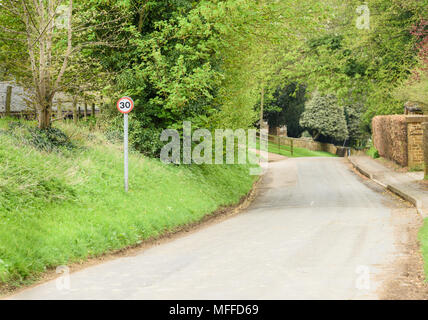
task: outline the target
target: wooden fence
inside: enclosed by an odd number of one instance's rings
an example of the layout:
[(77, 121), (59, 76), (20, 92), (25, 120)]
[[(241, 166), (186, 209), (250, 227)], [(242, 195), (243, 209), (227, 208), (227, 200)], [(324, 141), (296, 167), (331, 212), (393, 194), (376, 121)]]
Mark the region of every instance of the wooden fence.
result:
[[(278, 145), (279, 153), (281, 150), (281, 146), (289, 146), (290, 148), (290, 152), (293, 157), (294, 153), (294, 142), (293, 138), (286, 137), (267, 134), (268, 138), (268, 141), (272, 142)], [(257, 136), (260, 137), (260, 133), (261, 132), (257, 131)], [(287, 144), (282, 143), (285, 141), (289, 141), (288, 142)]]
[[(313, 151), (322, 151), (337, 155), (341, 157), (349, 156), (351, 152), (351, 148), (345, 147), (336, 146), (332, 144), (315, 141), (310, 139), (298, 138), (294, 138), (274, 135), (268, 134), (268, 140), (272, 143), (277, 144), (280, 152), (282, 146), (286, 147), (286, 146), (290, 147), (291, 155), (294, 155), (294, 148), (302, 148), (307, 149)], [(258, 131), (258, 137), (260, 134)]]

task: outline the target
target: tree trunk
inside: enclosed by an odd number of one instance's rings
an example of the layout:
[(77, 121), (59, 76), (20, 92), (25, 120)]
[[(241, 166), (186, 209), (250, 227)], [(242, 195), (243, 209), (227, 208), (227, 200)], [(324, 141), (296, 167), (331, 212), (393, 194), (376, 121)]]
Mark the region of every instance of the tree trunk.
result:
[(85, 99), (84, 106), (84, 118), (85, 122), (87, 120), (88, 106), (86, 101)]
[(139, 15), (138, 30), (139, 34), (140, 33), (142, 32), (143, 22), (143, 14), (144, 14), (143, 10), (140, 10)]
[(77, 97), (73, 97), (72, 108), (73, 115), (73, 119), (74, 123), (77, 123), (77, 109), (76, 111), (77, 105)]
[(61, 102), (62, 101), (58, 100), (57, 111), (57, 117), (60, 122), (63, 118), (62, 111), (62, 107)]
[(104, 106), (104, 99), (103, 95), (101, 95), (99, 109), (99, 114), (101, 114), (103, 110)]
[(147, 0), (143, 7), (139, 10), (139, 14), (138, 29), (137, 29), (140, 34), (142, 31), (144, 20), (145, 13), (145, 9), (147, 4)]
[(6, 116), (10, 116), (11, 110), (11, 104), (12, 90), (12, 86), (7, 86), (6, 94), (6, 98), (5, 107)]
[(50, 127), (51, 123), (51, 116), (50, 107), (49, 105), (41, 108), (38, 112), (38, 125), (39, 129), (46, 129)]
[(321, 133), (319, 132), (315, 132), (313, 136), (313, 140), (315, 141), (320, 137)]

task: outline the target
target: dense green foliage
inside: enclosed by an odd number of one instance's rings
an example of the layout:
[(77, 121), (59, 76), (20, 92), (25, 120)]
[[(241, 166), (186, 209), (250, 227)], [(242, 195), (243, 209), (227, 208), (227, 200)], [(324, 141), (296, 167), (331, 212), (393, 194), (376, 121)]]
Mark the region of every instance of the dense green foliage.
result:
[(338, 141), (343, 141), (347, 139), (349, 135), (345, 115), (344, 108), (338, 103), (337, 98), (333, 95), (323, 95), (316, 91), (315, 91), (311, 100), (306, 103), (304, 112), (300, 121), (301, 126), (310, 132), (314, 139), (318, 139), (321, 137), (332, 138)]
[(277, 89), (272, 98), (266, 106), (265, 118), (266, 118), (270, 127), (280, 127), (286, 125), (288, 136), (299, 138), (304, 129), (300, 125), (300, 119), (304, 110), (305, 102), (305, 96), (306, 92), (304, 86), (293, 83)]
[(10, 134), (17, 138), (21, 143), (25, 143), (35, 147), (41, 150), (49, 152), (56, 151), (71, 150), (75, 148), (75, 147), (69, 138), (64, 132), (57, 128), (51, 127), (46, 130), (42, 130), (29, 125), (23, 122), (14, 121), (9, 123), (8, 127), (5, 131), (0, 129), (0, 134), (6, 135)]
[[(135, 138), (144, 127), (144, 136), (154, 136), (161, 129), (168, 127), (180, 128), (182, 120), (191, 120), (195, 127), (214, 128), (218, 127), (243, 128), (252, 127), (258, 117), (260, 96), (262, 87), (273, 99), (265, 117), (273, 124), (288, 124), (290, 135), (297, 136), (302, 132), (298, 119), (302, 109), (300, 92), (294, 97), (289, 94), (293, 83), (304, 85), (308, 94), (318, 88), (323, 94), (334, 94), (342, 105), (354, 105), (353, 110), (347, 113), (349, 119), (363, 117), (362, 127), (366, 132), (370, 130), (370, 120), (375, 114), (401, 113), (403, 102), (408, 99), (424, 102), (426, 82), (426, 16), (427, 0), (371, 0), (367, 2), (370, 21), (368, 29), (357, 28), (356, 23), (361, 13), (355, 11), (361, 4), (358, 0), (338, 1), (293, 0), (275, 1), (226, 0), (204, 1), (180, 0), (126, 0), (114, 2), (104, 0), (82, 1), (75, 0), (74, 22), (83, 26), (74, 33), (73, 44), (82, 47), (71, 59), (64, 81), (66, 91), (79, 95), (96, 90), (112, 101), (107, 106), (112, 109), (118, 96), (128, 94), (136, 100), (135, 117)], [(4, 73), (17, 78), (25, 78), (22, 73), (29, 69), (25, 45), (6, 36), (0, 38), (0, 64)], [(0, 7), (0, 20), (2, 25), (23, 31), (20, 22)], [(359, 134), (356, 122), (352, 120), (351, 139)], [(57, 46), (58, 54), (64, 49), (65, 39), (59, 39)], [(137, 145), (144, 145), (149, 139), (141, 138)], [(157, 149), (153, 145), (143, 150)], [(92, 44), (85, 46), (88, 39)]]
[(394, 92), (404, 80), (408, 79), (413, 69), (424, 62), (418, 58), (419, 47), (418, 42), (424, 38), (412, 34), (413, 27), (421, 23), (426, 16), (427, 0), (412, 0), (408, 1), (396, 0), (391, 1), (379, 0), (371, 0), (366, 2), (369, 9), (370, 24), (368, 29), (360, 29), (355, 26), (358, 15), (354, 10), (361, 5), (360, 1), (349, 1), (343, 2), (336, 7), (336, 12), (324, 34), (316, 34), (308, 43), (306, 64), (313, 71), (308, 74), (309, 83), (315, 88), (317, 87), (324, 92), (336, 94), (346, 104), (357, 103), (362, 107), (361, 111), (365, 113), (363, 119), (367, 130), (369, 128), (371, 119), (376, 114), (402, 113), (405, 96), (396, 99)]
[(363, 107), (359, 104), (350, 104), (346, 105), (344, 109), (345, 113), (347, 126), (349, 137), (349, 144), (354, 147), (360, 147), (364, 148), (369, 135), (363, 129), (363, 122), (362, 120), (364, 111)]

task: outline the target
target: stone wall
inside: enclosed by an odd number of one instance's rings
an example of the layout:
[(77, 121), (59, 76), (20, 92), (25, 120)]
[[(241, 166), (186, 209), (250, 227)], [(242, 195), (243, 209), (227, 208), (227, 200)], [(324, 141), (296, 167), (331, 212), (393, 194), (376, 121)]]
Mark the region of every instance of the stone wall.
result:
[(335, 145), (327, 143), (323, 143), (311, 140), (312, 139), (297, 139), (293, 138), (294, 143), (294, 147), (304, 148), (308, 149), (312, 151), (323, 151), (335, 154), (337, 153), (337, 148)]
[(281, 126), (283, 127), (269, 127), (269, 134), (272, 135), (283, 137), (287, 137), (288, 136), (287, 127), (285, 126)]
[(413, 168), (422, 167), (424, 164), (424, 149), (423, 145), (424, 141), (424, 135), (422, 123), (428, 121), (428, 116), (406, 116), (407, 125), (408, 147), (408, 167)]
[(380, 156), (394, 161), (404, 167), (417, 168), (422, 168), (425, 162), (424, 155), (424, 142), (426, 143), (426, 137), (424, 138), (423, 122), (428, 122), (428, 116), (418, 115), (411, 115), (407, 116), (401, 115), (394, 115), (390, 116), (378, 116), (373, 119), (372, 127), (373, 131), (373, 139), (374, 145), (379, 152)]
[(408, 144), (407, 123), (405, 115), (390, 115), (386, 116), (375, 116), (372, 121), (373, 143), (378, 152), (381, 157), (394, 161), (404, 167), (408, 165)]
[[(313, 151), (321, 151), (328, 152), (333, 154), (337, 154), (339, 148), (332, 144), (318, 142), (308, 138), (299, 138), (281, 137), (281, 145), (288, 146), (291, 144), (291, 139), (293, 142), (293, 146), (299, 148), (304, 148)], [(278, 143), (278, 136), (274, 136), (270, 135), (268, 140), (274, 143)]]

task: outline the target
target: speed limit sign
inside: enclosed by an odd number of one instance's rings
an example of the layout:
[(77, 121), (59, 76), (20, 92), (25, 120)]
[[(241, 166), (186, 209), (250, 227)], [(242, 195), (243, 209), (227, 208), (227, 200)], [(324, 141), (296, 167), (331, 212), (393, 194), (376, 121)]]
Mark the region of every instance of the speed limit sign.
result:
[(128, 113), (130, 113), (134, 107), (134, 103), (131, 97), (123, 97), (119, 99), (117, 103), (117, 107), (118, 111), (124, 114), (124, 186), (125, 192), (128, 192)]
[(123, 97), (117, 101), (117, 107), (118, 111), (124, 114), (127, 114), (131, 112), (134, 106), (134, 101), (129, 97)]

